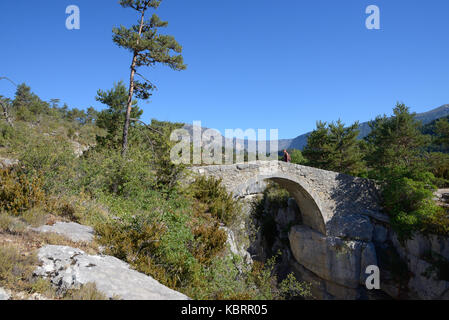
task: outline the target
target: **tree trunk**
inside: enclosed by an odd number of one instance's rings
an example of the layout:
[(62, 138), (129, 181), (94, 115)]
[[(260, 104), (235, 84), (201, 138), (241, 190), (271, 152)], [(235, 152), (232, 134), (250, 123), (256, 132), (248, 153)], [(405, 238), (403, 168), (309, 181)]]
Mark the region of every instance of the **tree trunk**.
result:
[[(122, 152), (121, 150), (122, 157), (125, 157), (127, 152), (128, 146), (128, 133), (129, 129), (132, 104), (134, 89), (134, 78), (136, 71), (136, 65), (138, 53), (135, 49), (134, 53), (131, 66), (130, 82), (128, 100), (124, 126), (123, 133)], [(143, 10), (141, 14), (141, 19), (139, 29), (139, 37), (136, 44), (139, 44), (140, 36), (141, 36), (144, 23), (144, 18), (145, 10)]]
[(2, 105), (3, 110), (3, 114), (5, 118), (5, 119), (10, 126), (13, 127), (14, 127), (11, 117), (10, 117), (8, 108), (4, 103), (0, 102), (1, 107)]

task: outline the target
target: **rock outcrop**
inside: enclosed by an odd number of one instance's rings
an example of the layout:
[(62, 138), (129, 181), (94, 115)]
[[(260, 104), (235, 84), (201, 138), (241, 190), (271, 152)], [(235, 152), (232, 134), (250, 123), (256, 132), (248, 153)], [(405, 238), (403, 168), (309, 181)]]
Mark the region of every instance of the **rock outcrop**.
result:
[(360, 284), (364, 284), (365, 277), (363, 275), (368, 265), (377, 265), (377, 261), (375, 249), (373, 243), (354, 240), (343, 240), (337, 237), (327, 237), (305, 226), (295, 226), (290, 230), (289, 237), (291, 250), (297, 262), (323, 279), (345, 287), (354, 289), (358, 288)]
[(12, 167), (18, 164), (20, 162), (16, 159), (14, 159), (4, 158), (0, 157), (0, 169), (4, 169)]
[(405, 241), (403, 244), (399, 242), (396, 235), (392, 233), (391, 240), (400, 256), (405, 262), (411, 274), (407, 286), (409, 297), (413, 299), (436, 300), (449, 300), (449, 239), (433, 235), (426, 236), (419, 234), (415, 234), (413, 239)]
[(55, 286), (62, 292), (69, 289), (79, 288), (82, 284), (95, 283), (98, 290), (110, 298), (118, 298), (126, 300), (183, 300), (188, 299), (188, 297), (161, 284), (151, 277), (143, 274), (131, 269), (128, 264), (114, 257), (101, 255), (89, 255), (79, 249), (63, 246), (48, 245), (39, 249), (38, 258), (43, 264), (35, 270), (34, 275), (50, 279), (53, 285)]
[(0, 301), (9, 300), (11, 297), (10, 293), (4, 289), (0, 287)]
[(71, 222), (67, 223), (65, 222), (57, 222), (53, 225), (46, 225), (36, 228), (32, 228), (33, 231), (45, 233), (55, 233), (61, 235), (74, 242), (91, 242), (94, 238), (94, 231), (92, 227), (88, 226), (81, 225), (77, 223)]
[(238, 256), (242, 259), (242, 262), (246, 264), (250, 264), (253, 262), (250, 253), (240, 244), (238, 242), (235, 236), (233, 231), (229, 228), (225, 227), (220, 227), (222, 230), (226, 232), (227, 238), (226, 245), (227, 245), (230, 252), (231, 253)]

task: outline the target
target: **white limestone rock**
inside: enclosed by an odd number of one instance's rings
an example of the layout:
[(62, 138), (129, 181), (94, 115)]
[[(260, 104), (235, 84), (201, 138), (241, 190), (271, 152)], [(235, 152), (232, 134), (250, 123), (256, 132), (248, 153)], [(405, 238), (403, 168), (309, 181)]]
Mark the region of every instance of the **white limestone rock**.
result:
[(345, 241), (339, 238), (333, 237), (328, 237), (305, 226), (301, 225), (292, 227), (289, 236), (291, 249), (296, 261), (320, 277), (324, 279), (349, 288), (357, 288), (360, 282), (362, 251), (369, 250), (364, 255), (369, 263), (378, 264), (374, 260), (375, 252), (373, 255), (374, 246), (367, 247), (366, 244), (360, 241)]
[(0, 287), (0, 301), (3, 301), (8, 300), (12, 297), (11, 296), (10, 292)]
[(89, 255), (79, 249), (63, 246), (48, 245), (41, 248), (38, 253), (38, 258), (43, 264), (34, 271), (34, 275), (50, 279), (52, 283), (62, 292), (68, 289), (79, 288), (82, 284), (95, 283), (98, 290), (110, 298), (117, 297), (126, 300), (183, 300), (188, 299), (188, 297), (161, 284), (151, 277), (143, 274), (131, 269), (128, 264), (114, 257), (98, 255)]
[(74, 242), (87, 242), (89, 243), (93, 241), (94, 237), (94, 231), (92, 227), (88, 226), (81, 225), (77, 223), (71, 222), (68, 223), (64, 222), (56, 222), (53, 226), (46, 225), (36, 228), (32, 228), (33, 231), (44, 233), (55, 233), (61, 235)]

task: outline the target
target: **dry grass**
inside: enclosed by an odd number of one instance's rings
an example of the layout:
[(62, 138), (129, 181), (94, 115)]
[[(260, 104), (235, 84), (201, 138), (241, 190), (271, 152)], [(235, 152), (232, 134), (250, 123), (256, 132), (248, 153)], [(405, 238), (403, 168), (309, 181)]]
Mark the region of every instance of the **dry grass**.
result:
[(98, 291), (97, 287), (96, 287), (95, 283), (88, 283), (78, 288), (80, 289), (69, 290), (64, 297), (64, 300), (109, 300), (102, 292)]
[(0, 229), (0, 287), (8, 289), (12, 292), (12, 298), (17, 300), (36, 299), (40, 300), (42, 299), (99, 300), (107, 299), (94, 286), (90, 285), (83, 286), (79, 289), (71, 290), (62, 295), (58, 294), (56, 290), (48, 279), (38, 278), (33, 277), (33, 271), (39, 266), (39, 262), (36, 256), (37, 250), (43, 246), (52, 244), (55, 245), (64, 245), (78, 248), (90, 254), (98, 254), (98, 248), (96, 244), (80, 243), (75, 243), (59, 235), (50, 233), (38, 233), (30, 231), (24, 231), (11, 233), (6, 230), (16, 224), (17, 220), (1, 215), (1, 221), (9, 227)]
[(47, 222), (48, 215), (44, 208), (40, 207), (35, 207), (30, 209), (23, 213), (21, 217), (25, 222), (33, 227), (38, 227), (46, 224)]
[(97, 254), (99, 250), (96, 243), (73, 242), (62, 236), (54, 233), (40, 233), (32, 231), (26, 221), (34, 226), (41, 225), (46, 222), (54, 222), (61, 219), (47, 214), (43, 211), (38, 209), (31, 209), (26, 212), (20, 217), (11, 216), (3, 212), (0, 213), (0, 287), (8, 289), (12, 292), (12, 298), (17, 300), (36, 299), (82, 299), (87, 300), (89, 297), (96, 300), (102, 298), (100, 294), (90, 286), (79, 290), (72, 290), (67, 295), (61, 296), (57, 294), (56, 290), (52, 285), (49, 280), (40, 278), (33, 277), (33, 272), (39, 264), (36, 254), (38, 249), (46, 245), (63, 245), (78, 248), (90, 254)]

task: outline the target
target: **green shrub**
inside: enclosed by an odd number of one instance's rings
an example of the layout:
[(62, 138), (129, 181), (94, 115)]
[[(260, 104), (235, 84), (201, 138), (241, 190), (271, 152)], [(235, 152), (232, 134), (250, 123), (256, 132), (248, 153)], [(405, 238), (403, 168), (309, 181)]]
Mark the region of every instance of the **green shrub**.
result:
[(220, 254), (225, 248), (227, 237), (226, 232), (218, 227), (220, 223), (216, 222), (211, 224), (205, 223), (199, 223), (193, 226), (192, 226), (195, 242), (195, 246), (192, 253), (198, 262), (202, 264), (206, 264), (210, 262), (213, 258)]
[(292, 274), (279, 284), (277, 276), (274, 271), (276, 257), (274, 257), (264, 264), (256, 261), (251, 265), (242, 265), (239, 257), (233, 255), (214, 260), (213, 264), (208, 268), (203, 271), (202, 280), (195, 284), (188, 292), (189, 296), (198, 299), (233, 300), (280, 300), (292, 297), (310, 297), (310, 285), (296, 280)]
[(386, 171), (385, 181), (382, 192), (384, 207), (390, 215), (392, 227), (398, 234), (399, 239), (403, 241), (412, 237), (414, 232), (429, 233), (434, 233), (442, 235), (449, 235), (449, 218), (446, 210), (440, 207), (432, 200), (435, 187), (433, 184), (434, 178), (431, 172), (419, 171), (410, 172), (407, 168), (398, 166)]
[(87, 156), (80, 160), (80, 180), (79, 187), (93, 195), (97, 195), (103, 193), (112, 193), (129, 198), (141, 197), (146, 190), (155, 188), (156, 182), (154, 172), (151, 167), (151, 155), (148, 151), (130, 148), (126, 159), (123, 158), (118, 150), (110, 149), (95, 149), (88, 152)]
[(200, 206), (199, 210), (203, 210), (207, 212), (224, 224), (228, 225), (232, 223), (238, 214), (240, 209), (238, 202), (234, 200), (232, 194), (230, 194), (222, 184), (220, 179), (216, 179), (212, 177), (205, 177), (203, 176), (196, 179), (189, 187), (188, 191), (198, 202)]
[(48, 137), (36, 136), (29, 138), (21, 148), (19, 159), (24, 168), (25, 173), (29, 176), (39, 176), (42, 178), (43, 186), (46, 191), (59, 192), (64, 192), (72, 189), (76, 175), (76, 159), (72, 145), (63, 138), (57, 137)]
[(44, 205), (46, 201), (45, 193), (42, 188), (43, 184), (40, 178), (29, 178), (24, 174), (20, 174), (13, 170), (9, 169), (0, 169), (0, 206), (13, 215), (18, 215), (35, 206)]
[(191, 277), (194, 272), (196, 261), (192, 253), (194, 246), (195, 239), (192, 231), (189, 226), (190, 207), (180, 198), (167, 200), (157, 192), (148, 192), (147, 197), (140, 202), (109, 196), (102, 199), (108, 202), (110, 214), (116, 217), (97, 222), (96, 230), (100, 237), (99, 242), (108, 247), (108, 252), (113, 255), (128, 262), (138, 270), (151, 275), (166, 285), (173, 287), (183, 286)]

